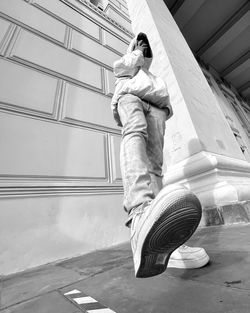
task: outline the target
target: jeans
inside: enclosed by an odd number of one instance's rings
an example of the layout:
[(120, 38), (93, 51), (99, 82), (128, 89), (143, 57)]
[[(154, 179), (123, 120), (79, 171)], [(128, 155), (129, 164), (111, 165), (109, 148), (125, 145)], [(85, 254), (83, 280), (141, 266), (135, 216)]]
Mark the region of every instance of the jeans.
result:
[(122, 137), (120, 155), (120, 161), (124, 191), (124, 209), (129, 213), (133, 210), (152, 201), (162, 187), (163, 146), (164, 142), (165, 124), (167, 117), (166, 111), (153, 106), (150, 104), (131, 94), (127, 94), (120, 98), (118, 104), (118, 111), (122, 126)]

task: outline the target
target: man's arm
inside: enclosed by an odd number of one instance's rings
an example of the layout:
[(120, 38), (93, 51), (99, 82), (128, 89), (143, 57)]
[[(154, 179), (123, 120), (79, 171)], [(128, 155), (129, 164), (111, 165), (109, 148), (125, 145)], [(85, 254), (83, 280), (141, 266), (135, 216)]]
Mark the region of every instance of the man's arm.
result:
[(131, 76), (135, 75), (134, 74), (136, 69), (140, 67), (144, 64), (144, 52), (146, 48), (143, 42), (139, 41), (135, 46), (135, 50), (130, 53), (125, 54), (122, 58), (117, 61), (114, 62), (114, 73), (116, 77)]

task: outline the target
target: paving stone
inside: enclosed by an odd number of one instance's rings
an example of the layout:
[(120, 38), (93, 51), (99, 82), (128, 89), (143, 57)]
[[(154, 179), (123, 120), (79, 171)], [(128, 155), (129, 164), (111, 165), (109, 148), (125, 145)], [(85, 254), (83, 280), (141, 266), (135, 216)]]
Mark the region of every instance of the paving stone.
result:
[(83, 276), (76, 272), (72, 270), (59, 267), (54, 265), (47, 266), (41, 267), (32, 271), (25, 272), (11, 276), (7, 279), (3, 280), (1, 284), (2, 288), (0, 308), (12, 305), (21, 301), (23, 301), (44, 293), (54, 290), (58, 288), (76, 281), (83, 278)]
[(57, 292), (53, 292), (39, 297), (36, 297), (30, 300), (23, 302), (22, 303), (6, 309), (0, 312), (3, 313), (82, 313), (78, 308), (65, 299), (62, 295)]
[[(249, 313), (250, 301), (250, 273), (249, 269), (250, 263), (250, 224), (235, 224), (231, 226), (215, 226), (200, 228), (192, 237), (187, 244), (191, 246), (203, 246), (211, 257), (211, 263), (204, 268), (191, 270), (169, 269), (161, 275), (146, 279), (136, 279), (134, 275), (132, 255), (129, 243), (62, 262), (49, 269), (47, 267), (28, 273), (11, 277), (3, 289), (4, 299), (9, 299), (13, 303), (20, 299), (18, 305), (5, 308), (0, 313), (79, 313), (79, 309), (69, 302), (60, 294), (76, 289), (87, 296), (94, 298), (101, 305), (109, 308), (117, 313), (215, 313)], [(27, 301), (21, 300), (28, 296), (40, 294)], [(51, 288), (59, 288), (58, 292), (47, 292)], [(47, 286), (45, 282), (51, 282)], [(9, 291), (13, 295), (7, 295)], [(53, 278), (49, 280), (50, 274)]]
[(215, 284), (211, 284), (201, 281), (193, 281), (190, 279), (185, 279), (173, 277), (166, 272), (158, 277), (143, 279), (135, 279), (130, 266), (109, 271), (75, 284), (72, 287), (82, 291), (118, 313), (129, 313), (133, 312), (140, 313), (183, 313), (222, 313), (226, 312), (249, 313), (250, 291), (242, 291)]

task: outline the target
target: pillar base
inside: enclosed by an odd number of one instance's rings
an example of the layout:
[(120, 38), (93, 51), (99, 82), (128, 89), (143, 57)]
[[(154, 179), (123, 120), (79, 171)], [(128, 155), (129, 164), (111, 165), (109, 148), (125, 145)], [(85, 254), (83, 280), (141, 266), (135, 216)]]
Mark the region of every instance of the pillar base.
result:
[(244, 201), (250, 201), (250, 165), (248, 162), (220, 155), (213, 154), (203, 151), (193, 156), (170, 167), (169, 168), (164, 175), (163, 184), (179, 183), (183, 184), (193, 191), (197, 195), (201, 202), (204, 209), (208, 208), (219, 207), (230, 205), (235, 205)]
[(239, 223), (250, 223), (250, 201), (242, 201), (244, 202), (240, 202), (233, 204), (228, 205), (213, 207), (208, 207), (203, 210), (203, 213), (201, 221), (200, 226), (208, 226), (225, 225), (229, 225)]

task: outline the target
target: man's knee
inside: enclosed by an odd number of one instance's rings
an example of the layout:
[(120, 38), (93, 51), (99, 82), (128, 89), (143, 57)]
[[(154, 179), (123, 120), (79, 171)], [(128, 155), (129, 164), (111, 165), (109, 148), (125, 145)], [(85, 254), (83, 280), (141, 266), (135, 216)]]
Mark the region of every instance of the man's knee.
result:
[(120, 100), (118, 104), (118, 111), (123, 128), (123, 136), (133, 133), (142, 134), (146, 139), (147, 135), (147, 123), (143, 109), (143, 104), (141, 100), (141, 99), (136, 96), (129, 94), (128, 95), (124, 95)]

